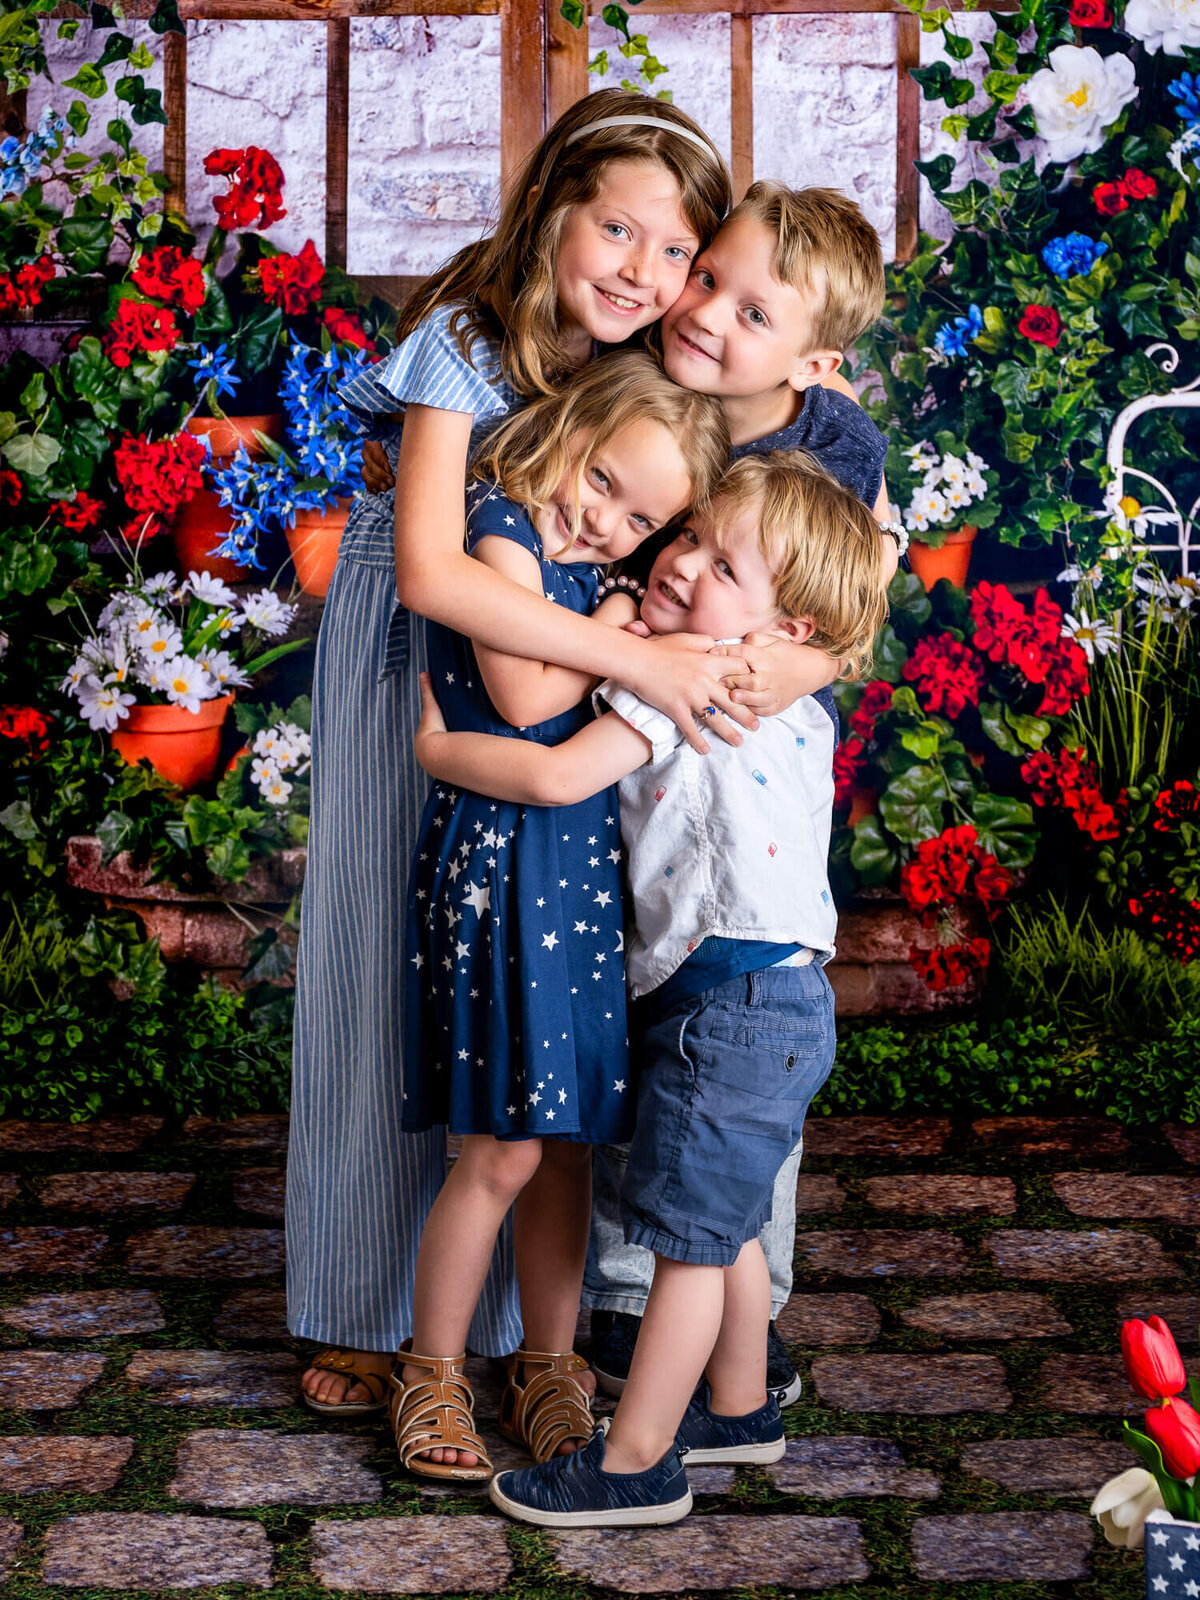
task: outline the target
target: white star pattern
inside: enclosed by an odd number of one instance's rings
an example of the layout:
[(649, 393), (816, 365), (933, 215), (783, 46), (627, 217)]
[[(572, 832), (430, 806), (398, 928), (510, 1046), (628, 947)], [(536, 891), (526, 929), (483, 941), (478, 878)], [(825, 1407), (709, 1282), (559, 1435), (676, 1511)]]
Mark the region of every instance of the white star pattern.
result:
[(1177, 1553), (1173, 1553), (1168, 1559), (1168, 1563), (1174, 1571), (1181, 1571), (1184, 1566), (1184, 1560), (1182, 1556)]
[(490, 885), (477, 885), (472, 881), (463, 903), (470, 906), (476, 913), (477, 917), (481, 918), (484, 911), (490, 910)]
[(600, 905), (602, 909), (608, 906), (612, 897), (610, 892), (606, 891), (597, 891), (594, 903)]
[(559, 1105), (565, 1105), (568, 1097), (566, 1089), (560, 1089), (558, 1093)]
[(626, 1086), (625, 1080), (619, 1079), (614, 1081), (613, 1086), (613, 1090), (618, 1093), (624, 1093)]
[(547, 949), (552, 951), (559, 942), (557, 932), (552, 932), (542, 936), (542, 946)]
[(1167, 1580), (1160, 1576), (1156, 1576), (1152, 1582), (1152, 1587), (1156, 1593), (1164, 1593), (1168, 1589)]
[(425, 958), (423, 954), (419, 952), (411, 958), (411, 963), (419, 970), (424, 966)]
[(469, 956), (470, 952), (470, 945), (459, 940), (456, 945), (456, 959), (461, 960)]
[(1185, 1547), (1190, 1551), (1195, 1551), (1200, 1550), (1200, 1540), (1194, 1533), (1189, 1533), (1184, 1540)]
[(574, 924), (574, 931), (578, 934), (586, 934), (588, 930), (588, 924), (584, 921), (576, 921)]

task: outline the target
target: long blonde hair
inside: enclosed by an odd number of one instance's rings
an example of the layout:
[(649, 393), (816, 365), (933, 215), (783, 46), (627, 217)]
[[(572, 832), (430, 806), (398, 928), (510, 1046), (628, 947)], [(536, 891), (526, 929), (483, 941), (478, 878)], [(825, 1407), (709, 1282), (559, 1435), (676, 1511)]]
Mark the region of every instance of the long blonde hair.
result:
[(742, 457), (728, 469), (714, 496), (718, 522), (722, 511), (753, 507), (758, 521), (760, 552), (775, 569), (774, 600), (782, 617), (811, 619), (814, 631), (806, 641), (843, 663), (843, 677), (860, 678), (869, 668), (873, 641), (887, 616), (886, 584), (883, 573), (883, 537), (871, 511), (853, 492), (840, 484), (806, 452), (800, 450)]
[(700, 509), (708, 502), (727, 465), (730, 447), (727, 423), (719, 400), (675, 385), (652, 356), (645, 351), (620, 351), (601, 357), (576, 373), (560, 393), (542, 398), (508, 417), (485, 441), (472, 467), (476, 476), (497, 483), (508, 498), (524, 506), (534, 520), (547, 510), (565, 477), (573, 473), (574, 501), (572, 535), (578, 532), (580, 491), (586, 469), (614, 438), (636, 422), (653, 421), (665, 428), (677, 442), (692, 486), (692, 505)]
[[(560, 116), (526, 161), (509, 190), (494, 233), (461, 249), (410, 298), (401, 314), (396, 340), (405, 339), (435, 308), (452, 303), (462, 307), (451, 325), (468, 360), (475, 337), (486, 335), (499, 342), (504, 373), (517, 392), (527, 397), (550, 394), (572, 368), (559, 328), (555, 267), (562, 231), (571, 210), (597, 197), (607, 164), (619, 159), (658, 163), (672, 173), (680, 188), (682, 213), (705, 247), (731, 203), (730, 179), (723, 160), (691, 118), (667, 102), (619, 89), (605, 89), (584, 97)], [(652, 116), (661, 126), (594, 127), (611, 116)], [(671, 132), (673, 124), (704, 139), (704, 148)]]

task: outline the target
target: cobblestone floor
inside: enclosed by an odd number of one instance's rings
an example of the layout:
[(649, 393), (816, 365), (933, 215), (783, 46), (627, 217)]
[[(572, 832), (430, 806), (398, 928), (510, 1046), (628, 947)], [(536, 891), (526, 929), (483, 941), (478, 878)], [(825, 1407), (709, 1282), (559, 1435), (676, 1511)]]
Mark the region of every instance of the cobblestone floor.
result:
[[(914, 1600), (1133, 1600), (1142, 1593), (1141, 1558), (1105, 1547), (1086, 1518), (1087, 1499), (1103, 1479), (1133, 1463), (1119, 1441), (1120, 1418), (1138, 1407), (1120, 1372), (1116, 1327), (1124, 1315), (1164, 1313), (1192, 1362), (1200, 1317), (1200, 1130), (1170, 1129), (1135, 1142), (1102, 1120), (995, 1119), (960, 1127), (941, 1120), (813, 1119), (799, 1194), (796, 1291), (779, 1323), (805, 1378), (805, 1397), (787, 1414), (788, 1455), (770, 1469), (697, 1469), (695, 1515), (673, 1529), (540, 1535), (504, 1524), (481, 1499), (419, 1488), (401, 1472), (379, 1424), (326, 1423), (295, 1404), (301, 1352), (284, 1329), (281, 1220), (287, 1119), (265, 1116), (163, 1129), (153, 1118), (109, 1119), (88, 1126), (0, 1124), (0, 1600), (201, 1590), (227, 1598), (410, 1594), (573, 1600), (604, 1592)], [(494, 1416), (499, 1386), (485, 1363), (474, 1363), (482, 1417)], [(515, 1457), (486, 1424), (499, 1466)]]

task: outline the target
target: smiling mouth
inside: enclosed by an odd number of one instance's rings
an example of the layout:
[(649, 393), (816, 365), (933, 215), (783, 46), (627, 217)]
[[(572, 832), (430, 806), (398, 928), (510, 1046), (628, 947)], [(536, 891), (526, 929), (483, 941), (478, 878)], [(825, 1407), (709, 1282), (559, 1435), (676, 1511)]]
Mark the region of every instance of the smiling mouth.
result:
[(660, 598), (669, 604), (683, 609), (687, 609), (686, 603), (674, 589), (664, 580), (658, 580), (657, 589)]
[(675, 331), (675, 337), (687, 352), (706, 359), (716, 361), (717, 357), (712, 355), (687, 337), (678, 327)]
[(646, 308), (643, 303), (605, 290), (598, 286), (594, 286), (599, 297), (610, 305), (613, 310), (622, 315), (628, 315)]

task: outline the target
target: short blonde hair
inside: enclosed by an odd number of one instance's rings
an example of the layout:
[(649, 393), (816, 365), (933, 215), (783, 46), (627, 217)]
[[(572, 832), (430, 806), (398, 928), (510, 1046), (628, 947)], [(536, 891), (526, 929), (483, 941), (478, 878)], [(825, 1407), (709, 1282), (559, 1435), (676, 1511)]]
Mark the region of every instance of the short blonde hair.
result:
[(834, 189), (813, 187), (794, 190), (778, 183), (762, 181), (752, 184), (728, 220), (749, 216), (773, 231), (777, 241), (773, 267), (776, 278), (816, 301), (812, 314), (812, 349), (847, 351), (882, 313), (886, 291), (882, 247), (877, 233), (856, 205)]
[[(678, 386), (668, 377), (657, 360), (646, 351), (621, 351), (602, 356), (581, 369), (557, 395), (541, 398), (510, 416), (485, 440), (473, 465), (474, 475), (498, 483), (507, 497), (522, 504), (535, 518), (546, 509), (575, 461), (575, 521), (578, 525), (580, 485), (588, 466), (611, 441), (634, 423), (650, 421), (660, 424), (676, 440), (692, 486), (691, 506), (702, 509), (710, 499), (728, 463), (730, 441), (724, 411), (718, 399)], [(587, 440), (581, 456), (574, 441), (579, 434)]]
[(814, 631), (807, 641), (844, 663), (843, 677), (859, 678), (869, 670), (873, 640), (888, 615), (881, 529), (868, 508), (853, 492), (843, 487), (804, 451), (743, 457), (728, 469), (714, 496), (713, 514), (719, 518), (721, 509), (753, 509), (758, 521), (760, 551), (775, 570), (774, 599), (783, 618), (811, 620)]

